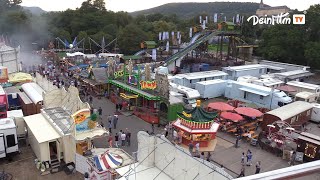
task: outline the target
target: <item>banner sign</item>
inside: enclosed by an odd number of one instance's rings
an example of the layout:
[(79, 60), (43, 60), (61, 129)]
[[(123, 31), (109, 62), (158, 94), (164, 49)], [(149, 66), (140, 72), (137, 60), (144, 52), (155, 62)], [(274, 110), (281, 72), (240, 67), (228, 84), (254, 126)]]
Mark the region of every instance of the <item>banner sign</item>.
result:
[(141, 89), (147, 89), (154, 90), (157, 86), (156, 81), (140, 81)]

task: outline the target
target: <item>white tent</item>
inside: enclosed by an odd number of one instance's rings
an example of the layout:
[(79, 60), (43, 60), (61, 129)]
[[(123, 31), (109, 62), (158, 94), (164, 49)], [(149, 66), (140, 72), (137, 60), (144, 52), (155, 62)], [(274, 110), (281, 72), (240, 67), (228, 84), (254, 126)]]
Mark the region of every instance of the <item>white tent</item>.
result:
[(46, 92), (37, 84), (35, 83), (26, 83), (21, 86), (23, 90), (32, 101), (35, 105), (36, 104), (39, 102), (43, 101), (43, 98), (42, 94)]
[(85, 56), (85, 54), (80, 52), (76, 52), (72, 53), (67, 53), (65, 54), (69, 57), (80, 56)]

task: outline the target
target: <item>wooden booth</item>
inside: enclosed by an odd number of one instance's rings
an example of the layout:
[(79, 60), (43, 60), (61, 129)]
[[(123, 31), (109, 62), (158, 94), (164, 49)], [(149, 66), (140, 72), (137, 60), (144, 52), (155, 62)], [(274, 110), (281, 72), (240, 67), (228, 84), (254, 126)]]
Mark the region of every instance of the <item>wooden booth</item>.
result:
[(320, 137), (309, 133), (303, 132), (298, 136), (297, 143), (297, 151), (299, 152), (303, 152), (304, 156), (303, 157), (303, 161), (308, 162), (313, 161), (320, 160)]
[(186, 146), (192, 141), (195, 145), (195, 143), (199, 142), (201, 148), (202, 147), (207, 147), (209, 146), (211, 141), (215, 139), (219, 126), (219, 124), (214, 122), (214, 120), (217, 116), (217, 112), (208, 112), (204, 110), (201, 106), (200, 100), (197, 101), (197, 106), (191, 110), (186, 110), (186, 109), (180, 113), (176, 113), (178, 114), (178, 118), (173, 124), (174, 127), (180, 130), (180, 132), (182, 135), (182, 144), (186, 145)]

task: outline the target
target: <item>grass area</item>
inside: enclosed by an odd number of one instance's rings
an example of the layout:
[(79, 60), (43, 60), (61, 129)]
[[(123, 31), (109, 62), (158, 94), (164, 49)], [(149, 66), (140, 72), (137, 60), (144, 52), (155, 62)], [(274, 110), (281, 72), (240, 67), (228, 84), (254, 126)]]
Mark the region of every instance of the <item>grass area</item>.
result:
[[(216, 44), (212, 44), (208, 46), (208, 51), (211, 52), (216, 52), (218, 47), (219, 49), (217, 50), (220, 50), (220, 46)], [(228, 45), (227, 44), (223, 44), (222, 50), (224, 51), (222, 52), (227, 52), (228, 48)]]

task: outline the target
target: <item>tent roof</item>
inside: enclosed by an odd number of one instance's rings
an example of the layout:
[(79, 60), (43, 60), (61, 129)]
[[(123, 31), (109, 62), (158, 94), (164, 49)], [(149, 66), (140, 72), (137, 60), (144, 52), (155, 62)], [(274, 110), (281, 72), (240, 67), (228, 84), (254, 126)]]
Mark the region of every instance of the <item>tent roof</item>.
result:
[(185, 109), (183, 112), (179, 113), (179, 112), (177, 113), (179, 117), (183, 119), (188, 121), (199, 122), (208, 122), (213, 121), (213, 119), (217, 117), (217, 113), (215, 112), (208, 112), (204, 110), (201, 106), (197, 106), (191, 110), (189, 110)]
[(33, 115), (24, 117), (24, 119), (27, 125), (30, 129), (32, 133), (39, 143), (47, 142), (52, 140), (57, 139), (61, 137), (57, 131), (52, 126), (42, 114), (35, 114), (37, 115)]
[(129, 59), (133, 60), (137, 60), (142, 58), (142, 56), (138, 55), (132, 55), (130, 56), (123, 56), (123, 59), (126, 60), (131, 60)]
[(14, 83), (29, 81), (32, 81), (33, 79), (31, 75), (26, 73), (18, 72), (19, 73), (10, 74), (9, 77), (9, 82)]
[(107, 83), (108, 80), (106, 70), (105, 68), (92, 68), (92, 72), (94, 77), (97, 82), (102, 83)]

